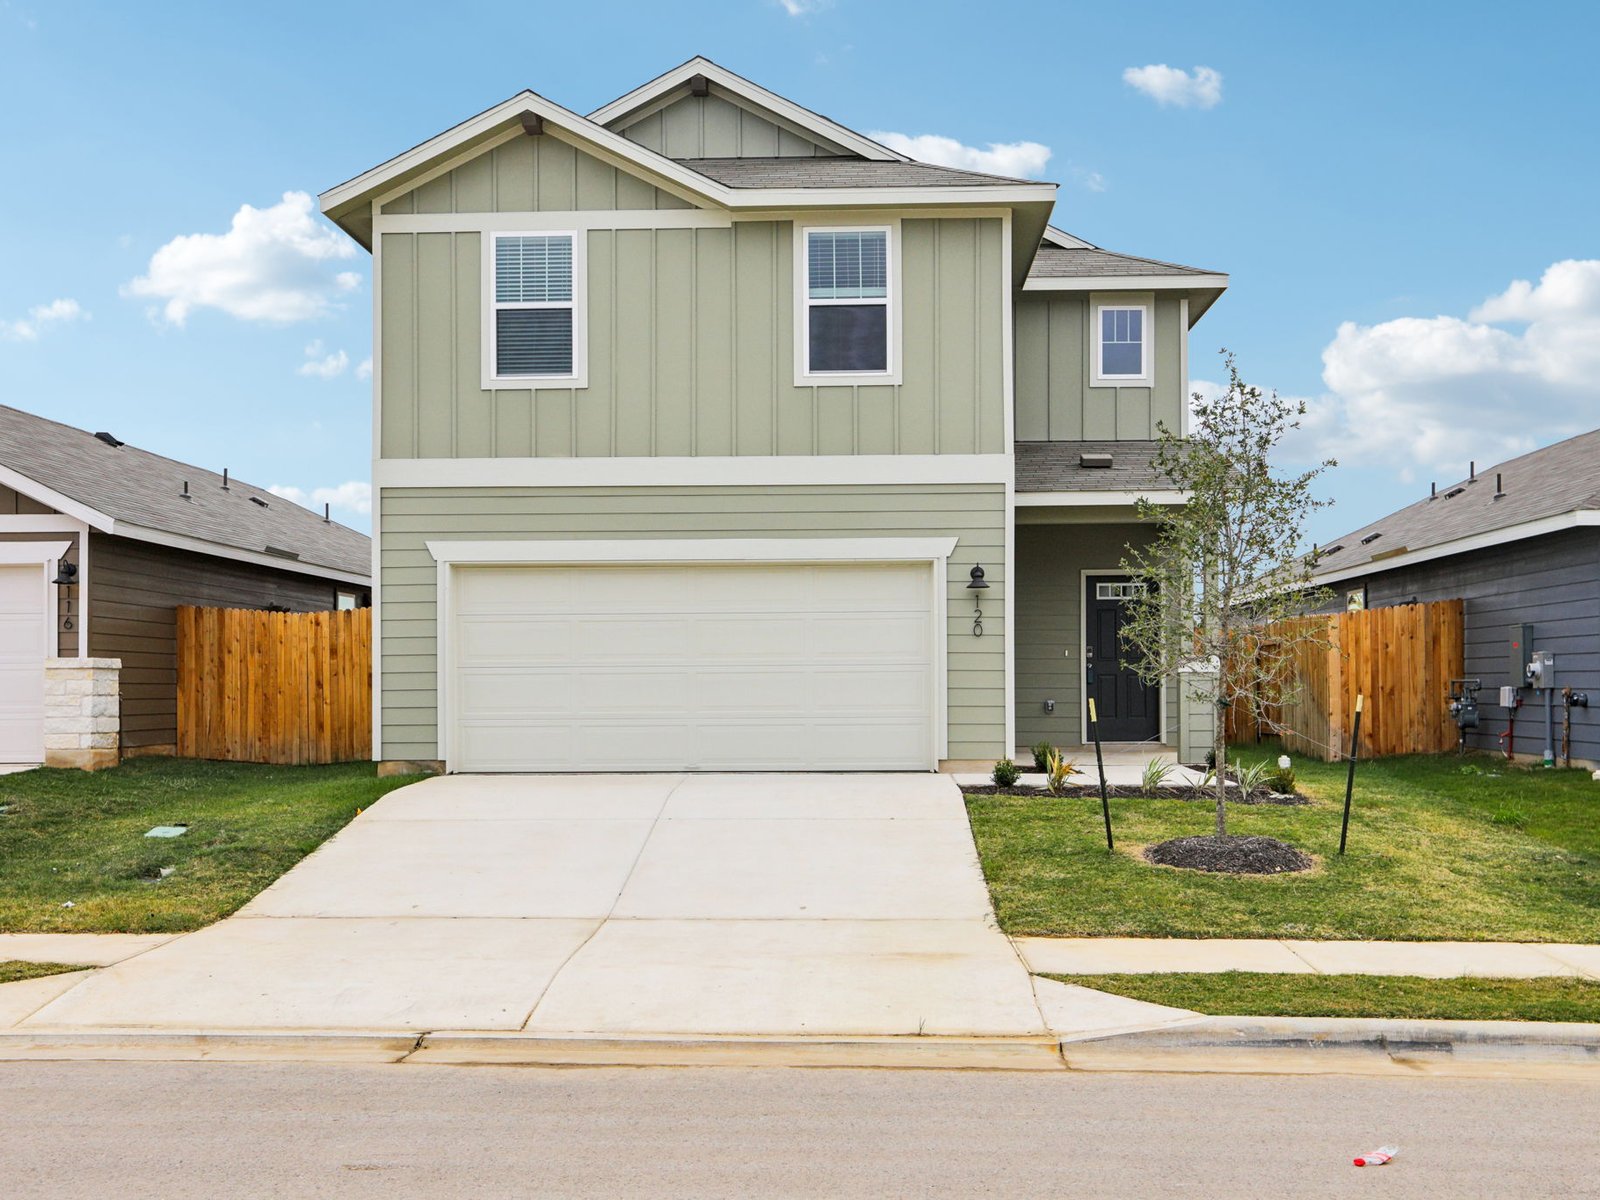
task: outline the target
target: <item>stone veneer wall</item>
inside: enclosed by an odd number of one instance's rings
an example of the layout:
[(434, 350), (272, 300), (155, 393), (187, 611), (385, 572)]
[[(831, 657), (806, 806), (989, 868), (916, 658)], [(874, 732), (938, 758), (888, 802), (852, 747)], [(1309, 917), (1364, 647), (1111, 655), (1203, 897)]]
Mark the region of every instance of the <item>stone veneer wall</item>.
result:
[(96, 770), (116, 765), (120, 757), (120, 658), (52, 658), (46, 660), (44, 686), (44, 741), (46, 766)]

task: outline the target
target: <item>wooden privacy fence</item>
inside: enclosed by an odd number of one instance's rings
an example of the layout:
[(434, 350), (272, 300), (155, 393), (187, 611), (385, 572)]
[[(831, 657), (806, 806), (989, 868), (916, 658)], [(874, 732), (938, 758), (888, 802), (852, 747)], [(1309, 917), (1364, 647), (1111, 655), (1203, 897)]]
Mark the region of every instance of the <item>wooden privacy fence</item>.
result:
[(1269, 645), (1299, 625), (1318, 627), (1317, 642), (1296, 647), (1284, 704), (1268, 708), (1259, 728), (1241, 708), (1230, 709), (1228, 723), (1229, 743), (1257, 741), (1276, 727), (1288, 751), (1331, 761), (1348, 754), (1356, 695), (1365, 696), (1361, 743), (1362, 757), (1442, 752), (1456, 748), (1460, 733), (1449, 715), (1446, 698), (1450, 681), (1464, 674), (1464, 604), (1459, 599), (1293, 619), (1264, 627), (1261, 642)]
[(189, 757), (280, 764), (323, 763), (369, 759), (371, 750), (371, 609), (292, 613), (182, 606), (178, 608), (178, 754)]

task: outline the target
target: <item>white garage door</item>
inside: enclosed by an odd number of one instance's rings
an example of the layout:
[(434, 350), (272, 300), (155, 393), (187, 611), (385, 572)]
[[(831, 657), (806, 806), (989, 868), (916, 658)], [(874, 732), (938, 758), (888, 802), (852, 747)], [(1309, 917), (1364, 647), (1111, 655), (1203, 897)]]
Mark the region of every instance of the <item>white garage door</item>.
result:
[(36, 564), (0, 565), (0, 763), (37, 763), (43, 760), (43, 668), (46, 655), (45, 580), (43, 566)]
[(878, 769), (927, 769), (934, 764), (934, 637), (930, 564), (842, 564), (533, 567), (456, 566), (451, 583), (450, 769), (469, 771)]

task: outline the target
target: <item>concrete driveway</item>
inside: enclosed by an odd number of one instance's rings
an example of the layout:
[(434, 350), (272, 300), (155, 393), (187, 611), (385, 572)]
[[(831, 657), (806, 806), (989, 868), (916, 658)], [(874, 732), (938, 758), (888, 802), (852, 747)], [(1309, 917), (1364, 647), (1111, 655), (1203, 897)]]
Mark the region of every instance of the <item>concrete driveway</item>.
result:
[(1042, 1034), (1045, 1028), (1026, 968), (994, 923), (958, 788), (937, 775), (657, 776), (457, 776), (428, 780), (392, 793), (228, 920), (85, 978), (22, 1023), (21, 1029), (80, 1027), (741, 1034)]

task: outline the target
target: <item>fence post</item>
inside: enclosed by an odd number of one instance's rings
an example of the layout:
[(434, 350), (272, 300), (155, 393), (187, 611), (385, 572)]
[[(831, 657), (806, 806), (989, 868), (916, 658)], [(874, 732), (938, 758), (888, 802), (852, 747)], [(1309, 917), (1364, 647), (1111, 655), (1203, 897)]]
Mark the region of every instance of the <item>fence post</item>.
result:
[(1354, 778), (1359, 754), (1361, 722), (1364, 696), (1358, 692), (1355, 703), (1352, 733), (1352, 739), (1347, 778), (1347, 785), (1342, 820), (1339, 852), (1341, 856), (1345, 854), (1349, 821), (1351, 810)]
[(1103, 813), (1108, 852), (1114, 851), (1114, 845), (1111, 826), (1101, 739), (1098, 723), (1095, 699), (1091, 696), (1088, 700), (1089, 723), (1093, 735), (1099, 779), (1099, 787)]

